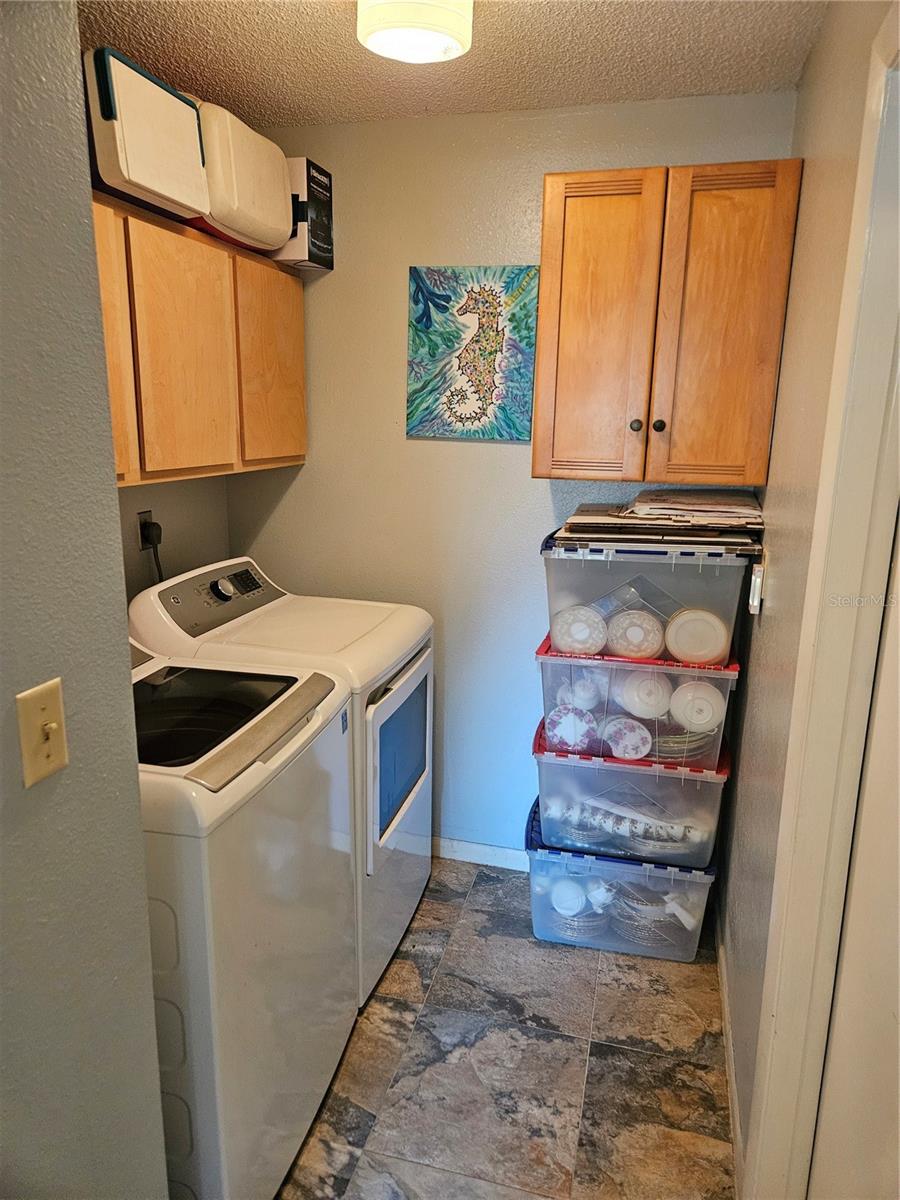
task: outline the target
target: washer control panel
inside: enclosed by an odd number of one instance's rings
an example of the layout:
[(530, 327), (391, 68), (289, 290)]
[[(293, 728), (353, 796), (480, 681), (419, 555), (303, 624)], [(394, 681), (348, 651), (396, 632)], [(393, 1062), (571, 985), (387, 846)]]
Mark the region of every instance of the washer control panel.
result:
[(259, 574), (253, 564), (248, 561), (235, 566), (226, 574), (207, 571), (201, 571), (173, 586), (160, 588), (157, 593), (159, 604), (184, 633), (197, 637), (220, 627), (237, 618), (262, 607), (286, 594)]

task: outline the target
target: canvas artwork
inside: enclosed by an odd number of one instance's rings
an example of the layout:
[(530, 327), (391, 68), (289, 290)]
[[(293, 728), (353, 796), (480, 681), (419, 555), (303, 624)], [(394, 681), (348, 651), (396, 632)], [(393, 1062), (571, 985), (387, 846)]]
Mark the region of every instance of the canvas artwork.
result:
[(440, 438), (526, 442), (530, 439), (539, 269), (535, 266), (486, 267), (410, 267), (407, 414), (407, 437)]

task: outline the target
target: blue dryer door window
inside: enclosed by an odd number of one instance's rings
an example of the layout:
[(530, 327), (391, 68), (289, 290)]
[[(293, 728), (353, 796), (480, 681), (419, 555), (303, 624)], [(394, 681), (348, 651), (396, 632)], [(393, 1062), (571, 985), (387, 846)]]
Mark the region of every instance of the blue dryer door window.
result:
[(394, 818), (425, 772), (427, 759), (428, 693), (429, 677), (425, 676), (400, 707), (381, 725), (379, 732), (379, 838), (383, 837)]

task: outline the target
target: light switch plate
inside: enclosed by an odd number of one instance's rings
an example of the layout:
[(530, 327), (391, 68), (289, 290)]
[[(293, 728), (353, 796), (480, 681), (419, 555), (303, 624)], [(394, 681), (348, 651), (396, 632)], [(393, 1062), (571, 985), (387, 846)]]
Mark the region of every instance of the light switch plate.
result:
[(28, 788), (67, 766), (69, 761), (65, 727), (61, 678), (55, 678), (17, 695), (16, 700), (24, 785)]

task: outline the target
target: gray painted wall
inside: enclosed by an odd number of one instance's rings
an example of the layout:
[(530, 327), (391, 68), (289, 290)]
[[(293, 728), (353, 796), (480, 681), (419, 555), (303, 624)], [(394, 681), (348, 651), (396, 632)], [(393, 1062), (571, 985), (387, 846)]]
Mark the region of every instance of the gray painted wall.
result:
[[(3, 946), (0, 1127), (3, 1197), (102, 1200), (167, 1197), (153, 1019), (147, 915), (118, 520), (95, 265), (74, 4), (5, 3), (0, 8), (3, 47), (4, 195), (0, 218), (4, 272), (0, 469), (3, 572), (0, 654), (3, 663), (0, 828), (0, 918)], [(71, 765), (27, 792), (21, 781), (14, 694), (56, 675), (63, 676)]]
[(808, 61), (798, 98), (793, 153), (805, 161), (769, 478), (764, 503), (769, 563), (763, 612), (756, 622), (743, 691), (744, 716), (739, 770), (733, 794), (724, 921), (724, 948), (740, 1128), (747, 1135), (753, 1085), (778, 829), (782, 801), (792, 701), (832, 363), (854, 190), (871, 44), (889, 5), (883, 3), (838, 3), (830, 4), (820, 37)]
[(229, 557), (229, 542), (226, 487), (223, 477), (214, 478), (145, 485), (119, 489), (119, 505), (126, 591), (129, 601), (135, 594), (157, 582), (151, 552), (140, 550), (138, 513), (151, 509), (154, 519), (163, 526), (163, 541), (160, 547), (161, 564), (166, 578)]
[(583, 500), (629, 497), (636, 488), (532, 480), (529, 446), (405, 440), (408, 267), (412, 264), (521, 264), (539, 261), (542, 178), (545, 171), (785, 156), (790, 150), (795, 96), (786, 94), (690, 99), (270, 131), (290, 155), (308, 154), (334, 172), (337, 270), (306, 287), (310, 462), (297, 474), (276, 471), (228, 481), (230, 535), (234, 551), (251, 551), (275, 578), (293, 590), (411, 602), (434, 613), (437, 633), (436, 737), (437, 829), (446, 838), (520, 849), (525, 817), (538, 782), (529, 749), (542, 704), (533, 653), (548, 627), (540, 540)]

